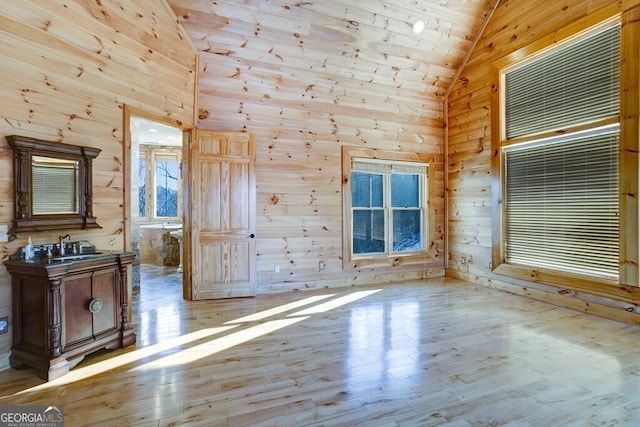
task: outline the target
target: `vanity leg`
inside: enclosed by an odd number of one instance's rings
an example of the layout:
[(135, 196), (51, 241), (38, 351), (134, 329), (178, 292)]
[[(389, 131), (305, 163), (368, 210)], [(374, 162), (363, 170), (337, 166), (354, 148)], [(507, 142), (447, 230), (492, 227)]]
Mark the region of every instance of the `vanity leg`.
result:
[(133, 327), (130, 326), (129, 321), (129, 308), (128, 301), (129, 303), (128, 288), (128, 276), (127, 272), (128, 266), (123, 264), (119, 264), (119, 272), (120, 302), (121, 323), (120, 327), (121, 335), (121, 346), (126, 347), (135, 344), (136, 338)]
[(62, 303), (61, 284), (62, 280), (57, 278), (49, 281), (48, 294), (48, 314), (49, 348), (49, 357), (56, 357), (62, 354), (61, 332), (62, 326)]
[(46, 381), (50, 381), (69, 373), (70, 365), (66, 359), (65, 355), (53, 358), (51, 358), (35, 355), (29, 352), (14, 348), (9, 359), (11, 367), (17, 369), (25, 367), (32, 367), (40, 378)]

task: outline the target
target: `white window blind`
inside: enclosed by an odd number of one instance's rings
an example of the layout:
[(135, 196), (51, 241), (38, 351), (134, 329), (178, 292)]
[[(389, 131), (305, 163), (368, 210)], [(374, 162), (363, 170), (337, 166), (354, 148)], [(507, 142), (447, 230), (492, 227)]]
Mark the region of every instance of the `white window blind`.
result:
[(37, 215), (48, 214), (59, 214), (78, 213), (79, 209), (76, 202), (78, 189), (78, 166), (77, 162), (68, 161), (70, 162), (61, 161), (56, 165), (44, 165), (34, 164), (32, 167), (32, 190), (33, 194), (37, 194), (40, 199), (37, 203), (33, 204), (33, 213)]
[(505, 75), (505, 120), (506, 138), (512, 138), (566, 128), (617, 115), (619, 111), (620, 25), (614, 25), (562, 48), (509, 71)]
[(505, 158), (505, 254), (507, 262), (603, 277), (617, 277), (618, 272), (619, 240), (618, 133), (615, 132), (540, 145), (525, 149), (507, 151)]
[[(522, 137), (523, 143), (503, 146), (503, 176), (504, 262), (596, 277), (618, 278), (619, 267), (619, 124), (599, 127), (603, 120), (619, 118), (620, 25), (613, 25), (598, 30), (568, 44), (561, 45), (542, 56), (505, 71), (505, 138)], [(560, 137), (537, 139), (535, 135), (562, 130)]]
[(358, 158), (352, 158), (352, 171), (356, 171), (383, 174), (388, 174), (393, 172), (398, 173), (421, 174), (427, 174), (427, 163), (381, 160)]

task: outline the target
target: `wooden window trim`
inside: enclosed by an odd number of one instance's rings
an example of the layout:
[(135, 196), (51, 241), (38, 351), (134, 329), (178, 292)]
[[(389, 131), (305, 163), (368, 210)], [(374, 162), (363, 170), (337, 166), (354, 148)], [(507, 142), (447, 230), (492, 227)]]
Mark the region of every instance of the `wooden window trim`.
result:
[[(401, 265), (409, 265), (422, 264), (436, 260), (434, 247), (428, 242), (436, 235), (434, 203), (429, 200), (434, 193), (433, 182), (433, 160), (424, 153), (408, 153), (355, 147), (343, 146), (342, 151), (342, 182), (343, 226), (343, 269), (359, 269), (363, 267), (393, 267)], [(425, 225), (426, 235), (424, 240), (426, 248), (422, 251), (404, 254), (395, 253), (391, 254), (352, 257), (351, 228), (351, 166), (353, 158), (358, 158), (425, 163), (427, 167), (428, 173), (425, 203), (426, 212)]]
[[(492, 183), (492, 268), (493, 272), (520, 280), (548, 284), (568, 289), (634, 302), (640, 302), (638, 254), (639, 235), (637, 198), (639, 187), (638, 157), (640, 133), (640, 89), (637, 81), (640, 74), (640, 63), (636, 52), (640, 37), (640, 6), (621, 13), (616, 4), (606, 7), (495, 62), (493, 76), (494, 88), (492, 99), (492, 159), (491, 163)], [(621, 55), (620, 88), (621, 94), (620, 119), (620, 271), (618, 280), (597, 279), (540, 269), (509, 265), (504, 263), (503, 239), (502, 172), (502, 145), (505, 133), (502, 121), (504, 101), (501, 88), (504, 68), (544, 52), (561, 41), (578, 37), (596, 25), (605, 25), (617, 21), (621, 22)]]

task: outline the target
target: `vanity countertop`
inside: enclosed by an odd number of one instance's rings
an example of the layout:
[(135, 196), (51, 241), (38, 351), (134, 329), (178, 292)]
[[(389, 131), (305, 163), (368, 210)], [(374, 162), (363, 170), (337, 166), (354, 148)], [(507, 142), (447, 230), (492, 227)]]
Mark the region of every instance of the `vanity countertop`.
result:
[(127, 263), (137, 256), (135, 252), (122, 251), (122, 252), (97, 249), (90, 253), (77, 254), (57, 255), (51, 257), (41, 256), (36, 257), (32, 260), (26, 260), (20, 256), (12, 256), (4, 262), (5, 266), (15, 269), (26, 269), (47, 271), (49, 275), (55, 274), (59, 270), (61, 274), (72, 269), (78, 269), (91, 268), (98, 264), (116, 261), (120, 263)]

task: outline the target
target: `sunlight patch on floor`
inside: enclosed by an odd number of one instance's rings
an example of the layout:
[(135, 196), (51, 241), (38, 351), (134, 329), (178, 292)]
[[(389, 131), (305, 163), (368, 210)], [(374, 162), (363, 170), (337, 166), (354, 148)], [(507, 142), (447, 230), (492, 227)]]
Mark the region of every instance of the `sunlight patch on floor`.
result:
[[(68, 374), (43, 384), (15, 393), (15, 395), (34, 392), (83, 380), (173, 349), (176, 349), (170, 354), (140, 365), (132, 367), (128, 371), (142, 371), (154, 369), (161, 369), (191, 363), (239, 345), (310, 318), (310, 315), (323, 313), (372, 295), (383, 289), (356, 291), (323, 303), (318, 303), (334, 296), (336, 294), (320, 295), (307, 298), (226, 322), (225, 326), (201, 329), (184, 335), (174, 337), (163, 342), (122, 353), (94, 363), (72, 369)], [(239, 327), (241, 323), (260, 321), (297, 308), (315, 303), (319, 304), (288, 315), (287, 318), (270, 320), (263, 323), (240, 330), (216, 339), (208, 339), (212, 336), (226, 332)], [(181, 346), (204, 339), (210, 340), (186, 349), (180, 349)]]
[(378, 290), (360, 291), (354, 292), (352, 293), (328, 302), (314, 306), (298, 312), (290, 314), (289, 316), (304, 316), (308, 315), (321, 313), (326, 312), (341, 306), (358, 300), (374, 294), (381, 291), (383, 289), (376, 289)]
[(317, 302), (330, 297), (335, 296), (335, 294), (328, 295), (323, 295), (306, 298), (302, 300), (279, 306), (237, 319), (224, 323), (227, 324), (232, 324), (236, 323), (257, 321), (294, 309)]
[[(151, 369), (164, 369), (169, 367), (191, 363), (204, 358), (255, 339), (309, 318), (311, 314), (323, 313), (366, 297), (381, 291), (377, 290), (361, 291), (354, 292), (327, 302), (316, 305), (289, 315), (287, 319), (272, 320), (231, 334), (178, 352), (131, 369), (137, 371)], [(234, 323), (248, 319), (252, 321), (257, 319), (261, 320), (270, 315), (278, 314), (291, 309), (294, 306), (308, 305), (313, 300), (322, 300), (335, 295), (328, 295), (309, 298), (252, 315), (226, 323)]]
[(37, 386), (18, 392), (17, 394), (42, 390), (51, 387), (55, 387), (68, 384), (88, 378), (140, 360), (168, 350), (172, 348), (177, 347), (230, 330), (237, 326), (226, 326), (224, 327), (208, 328), (199, 330), (180, 336), (173, 338), (169, 341), (163, 342), (114, 356), (102, 361), (85, 366), (74, 368), (67, 374), (59, 378)]
[(308, 318), (309, 317), (299, 317), (294, 319), (288, 319), (274, 320), (242, 330), (220, 338), (183, 350), (131, 369), (133, 371), (137, 371), (151, 369), (161, 369), (173, 366), (191, 363), (254, 339), (291, 325)]

